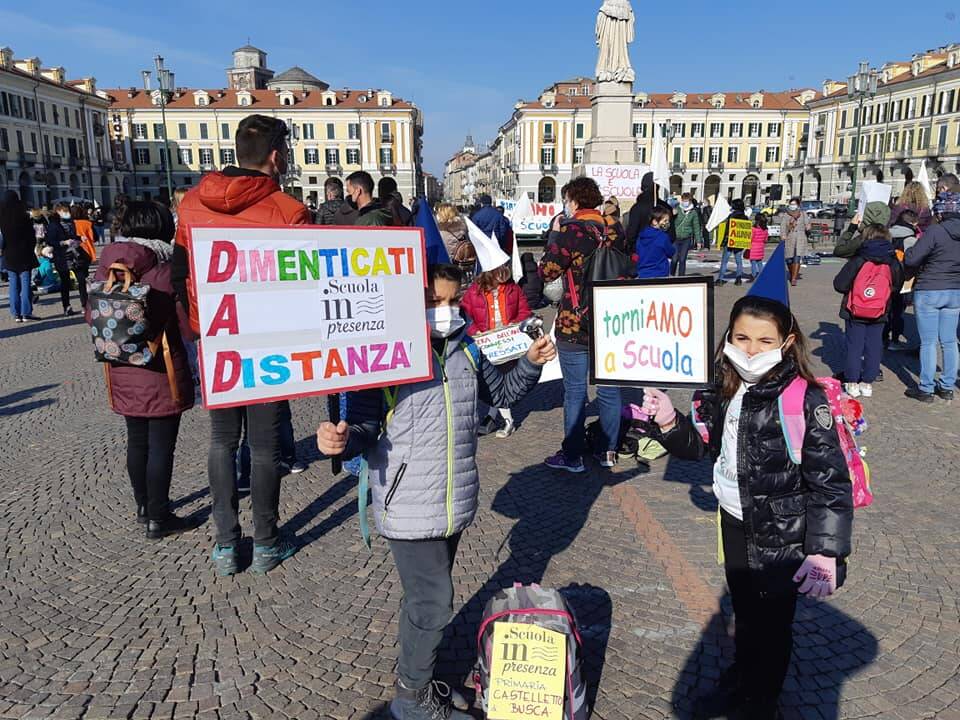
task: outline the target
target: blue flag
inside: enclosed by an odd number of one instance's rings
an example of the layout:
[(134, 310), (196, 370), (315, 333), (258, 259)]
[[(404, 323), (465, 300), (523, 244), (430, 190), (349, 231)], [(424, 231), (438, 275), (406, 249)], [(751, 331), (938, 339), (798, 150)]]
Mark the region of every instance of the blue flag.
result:
[(421, 197), (418, 202), (419, 206), (414, 226), (424, 229), (427, 261), (428, 265), (443, 264), (450, 264), (450, 259), (432, 211), (426, 199)]

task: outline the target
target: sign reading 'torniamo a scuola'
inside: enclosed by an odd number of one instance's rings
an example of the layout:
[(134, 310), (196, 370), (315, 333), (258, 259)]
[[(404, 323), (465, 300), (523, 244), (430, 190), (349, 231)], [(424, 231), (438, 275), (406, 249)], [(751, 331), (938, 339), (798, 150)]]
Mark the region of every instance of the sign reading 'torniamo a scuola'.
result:
[(432, 375), (428, 327), (425, 318), (425, 259), (423, 233), (419, 228), (322, 228), (305, 226), (277, 228), (249, 227), (194, 227), (191, 232), (191, 256), (201, 334), (200, 353), (203, 394), (206, 408), (220, 408), (356, 389), (396, 385), (429, 379)]

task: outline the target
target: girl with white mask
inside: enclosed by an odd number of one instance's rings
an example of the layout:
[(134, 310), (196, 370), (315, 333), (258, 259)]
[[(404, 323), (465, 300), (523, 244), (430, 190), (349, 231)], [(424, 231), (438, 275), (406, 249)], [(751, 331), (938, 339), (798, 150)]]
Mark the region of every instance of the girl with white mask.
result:
[[(699, 711), (711, 717), (740, 711), (745, 718), (771, 720), (782, 717), (777, 705), (792, 654), (792, 626), (798, 593), (825, 599), (843, 584), (846, 574), (845, 558), (850, 554), (853, 511), (852, 483), (827, 396), (813, 374), (805, 338), (789, 308), (783, 245), (779, 247), (749, 294), (735, 304), (717, 355), (716, 384), (695, 396), (695, 417), (678, 414), (666, 393), (647, 388), (643, 407), (656, 424), (655, 436), (676, 458), (694, 460), (709, 456), (714, 460), (713, 490), (718, 500), (721, 536), (720, 551), (735, 614), (735, 663), (722, 676), (716, 688), (698, 700)], [(805, 432), (800, 457), (793, 457), (784, 432), (780, 398), (800, 378), (807, 383), (802, 407)]]

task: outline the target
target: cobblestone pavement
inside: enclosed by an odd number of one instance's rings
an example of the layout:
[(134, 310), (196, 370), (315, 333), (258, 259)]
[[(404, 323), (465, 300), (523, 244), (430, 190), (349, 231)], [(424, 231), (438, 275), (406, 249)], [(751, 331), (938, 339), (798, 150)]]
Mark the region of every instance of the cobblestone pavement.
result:
[[(302, 542), (300, 553), (264, 579), (245, 572), (231, 579), (215, 579), (210, 567), (211, 521), (190, 534), (154, 543), (146, 541), (135, 522), (124, 462), (124, 426), (106, 407), (102, 378), (79, 320), (56, 318), (57, 301), (46, 298), (38, 311), (44, 322), (16, 326), (0, 306), (0, 718), (381, 718), (391, 696), (400, 587), (383, 540), (366, 552), (357, 529), (355, 485), (334, 476), (318, 457), (311, 436), (324, 404), (314, 399), (293, 406), (300, 452), (312, 465), (306, 473), (284, 480), (281, 509), (286, 529)], [(690, 717), (692, 695), (711, 684), (731, 658), (730, 607), (715, 556), (715, 507), (707, 465), (661, 460), (646, 472), (627, 467), (577, 478), (558, 476), (539, 464), (561, 441), (560, 389), (544, 385), (517, 412), (524, 425), (511, 439), (481, 441), (482, 494), (477, 523), (465, 534), (455, 570), (458, 612), (441, 656), (440, 673), (452, 681), (465, 677), (474, 659), (474, 634), (484, 601), (496, 588), (520, 580), (564, 589), (578, 613), (586, 641), (587, 674), (599, 719)], [(872, 427), (865, 439), (875, 478), (877, 503), (858, 514), (848, 586), (829, 602), (800, 601), (796, 653), (783, 700), (787, 718), (960, 718), (960, 575), (958, 409), (940, 401), (927, 407), (902, 398), (903, 386), (917, 375), (917, 359), (909, 355), (887, 355), (886, 377), (867, 406)], [(793, 301), (824, 371), (842, 360), (836, 297), (828, 287), (838, 264), (808, 268)], [(173, 492), (178, 510), (207, 518), (210, 509), (205, 477), (207, 414), (199, 408), (186, 415), (180, 435)], [(718, 321), (743, 290), (730, 285), (718, 290)], [(244, 527), (250, 528), (249, 505), (242, 501)]]

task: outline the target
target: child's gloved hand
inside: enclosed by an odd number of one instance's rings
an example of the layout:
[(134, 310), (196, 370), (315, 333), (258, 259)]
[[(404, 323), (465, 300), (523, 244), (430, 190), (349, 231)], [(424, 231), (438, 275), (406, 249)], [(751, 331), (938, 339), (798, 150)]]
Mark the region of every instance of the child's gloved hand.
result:
[(556, 347), (553, 342), (549, 337), (544, 336), (534, 341), (527, 353), (527, 359), (533, 364), (543, 366), (557, 357), (557, 352)]
[(317, 434), (317, 445), (319, 450), (325, 455), (330, 457), (342, 455), (346, 448), (349, 437), (350, 430), (349, 426), (346, 422), (342, 421), (336, 426), (329, 422), (324, 422), (318, 427)]
[(666, 427), (674, 423), (676, 419), (676, 411), (671, 400), (667, 394), (659, 390), (650, 388), (644, 388), (644, 400), (642, 410), (661, 428)]
[(825, 598), (831, 595), (837, 590), (836, 558), (819, 555), (809, 555), (805, 560), (793, 578), (794, 582), (802, 583), (798, 589), (798, 593), (807, 594), (813, 598)]

